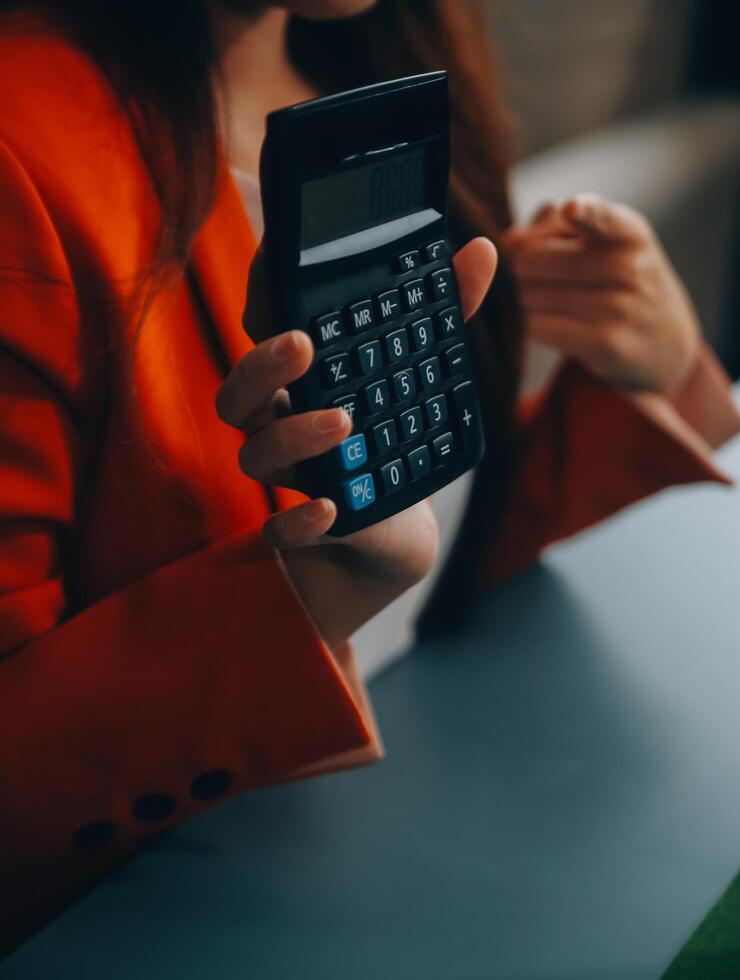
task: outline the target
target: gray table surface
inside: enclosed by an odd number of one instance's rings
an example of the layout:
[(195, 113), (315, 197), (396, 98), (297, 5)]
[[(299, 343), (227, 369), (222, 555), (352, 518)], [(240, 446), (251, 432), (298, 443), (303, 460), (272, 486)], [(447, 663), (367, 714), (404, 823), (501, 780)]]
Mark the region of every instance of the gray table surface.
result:
[[(655, 980), (740, 864), (740, 491), (706, 486), (668, 491), (548, 554), (543, 562), (489, 597), (454, 641), (421, 647), (373, 681), (371, 690), (387, 744), (388, 760), (373, 768), (250, 794), (211, 810), (163, 837), (0, 966), (2, 979), (126, 980), (156, 977), (283, 980)], [(728, 471), (740, 476), (740, 439), (719, 456)]]

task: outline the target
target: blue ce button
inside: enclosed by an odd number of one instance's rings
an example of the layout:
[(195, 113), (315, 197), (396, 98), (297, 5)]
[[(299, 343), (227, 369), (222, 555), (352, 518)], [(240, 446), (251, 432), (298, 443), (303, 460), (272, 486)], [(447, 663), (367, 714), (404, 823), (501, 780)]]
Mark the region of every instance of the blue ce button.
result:
[(364, 435), (360, 434), (349, 437), (336, 447), (335, 451), (341, 467), (345, 471), (352, 471), (363, 465), (368, 459), (367, 449)]

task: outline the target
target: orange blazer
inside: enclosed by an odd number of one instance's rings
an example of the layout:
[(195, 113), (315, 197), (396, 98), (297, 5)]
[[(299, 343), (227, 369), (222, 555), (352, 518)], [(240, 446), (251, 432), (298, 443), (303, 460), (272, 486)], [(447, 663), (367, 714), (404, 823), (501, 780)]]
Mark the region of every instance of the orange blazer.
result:
[[(254, 241), (235, 185), (224, 175), (213, 211), (197, 237), (186, 273), (158, 296), (138, 337), (114, 315), (127, 308), (138, 273), (150, 259), (159, 214), (156, 197), (126, 117), (97, 69), (66, 41), (16, 15), (0, 19), (0, 655), (0, 906), (7, 935), (18, 934), (63, 903), (74, 889), (129, 853), (151, 835), (230, 795), (380, 756), (379, 742), (350, 648), (330, 652), (304, 610), (275, 555), (261, 540), (261, 524), (273, 508), (289, 507), (296, 496), (246, 480), (236, 465), (241, 435), (218, 421), (213, 396), (227, 370), (251, 345), (240, 324)], [(531, 560), (546, 544), (672, 482), (722, 478), (712, 464), (710, 445), (738, 425), (722, 374), (707, 354), (675, 403), (655, 398), (639, 405), (568, 365), (545, 395), (524, 409), (521, 462), (503, 535), (486, 560), (490, 582)], [(682, 407), (712, 389), (711, 406), (696, 427)]]

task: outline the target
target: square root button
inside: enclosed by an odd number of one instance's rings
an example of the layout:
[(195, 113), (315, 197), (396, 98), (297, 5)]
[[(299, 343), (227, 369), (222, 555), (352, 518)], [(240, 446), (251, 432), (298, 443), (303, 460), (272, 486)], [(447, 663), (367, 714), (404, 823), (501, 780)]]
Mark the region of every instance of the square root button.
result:
[(355, 477), (354, 479), (344, 482), (343, 487), (346, 504), (350, 509), (355, 511), (360, 510), (370, 505), (375, 502), (375, 488), (372, 475), (368, 473)]

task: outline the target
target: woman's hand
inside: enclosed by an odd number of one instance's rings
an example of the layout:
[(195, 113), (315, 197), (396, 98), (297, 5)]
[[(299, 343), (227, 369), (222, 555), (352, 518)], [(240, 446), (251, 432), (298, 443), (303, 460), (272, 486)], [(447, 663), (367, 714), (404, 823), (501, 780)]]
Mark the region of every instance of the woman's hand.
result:
[(560, 206), (550, 205), (542, 208), (530, 226), (515, 226), (504, 235), (504, 248), (509, 254), (518, 283), (529, 336), (583, 362), (593, 373), (614, 384), (666, 393), (676, 390), (686, 378), (699, 349), (700, 333), (696, 315), (686, 292), (647, 221), (628, 206), (611, 203), (594, 194), (581, 194)]
[[(281, 552), (286, 569), (313, 622), (330, 647), (337, 649), (360, 626), (429, 571), (437, 551), (437, 527), (428, 501), (422, 502), (382, 522), (341, 539), (326, 535), (336, 517), (335, 503), (323, 497), (271, 516), (264, 524), (265, 541)], [(245, 325), (256, 346), (236, 364), (218, 391), (216, 406), (222, 420), (246, 433), (247, 439), (239, 453), (239, 465), (246, 475), (263, 483), (294, 487), (296, 463), (331, 450), (350, 434), (353, 424), (343, 409), (327, 409), (292, 415), (285, 386), (305, 374), (313, 360), (313, 345), (307, 333), (296, 329), (265, 340), (272, 333), (267, 306), (261, 257), (259, 253), (251, 269)], [(465, 318), (472, 316), (484, 298), (494, 274), (497, 260), (495, 249), (487, 239), (473, 239), (453, 258)]]

